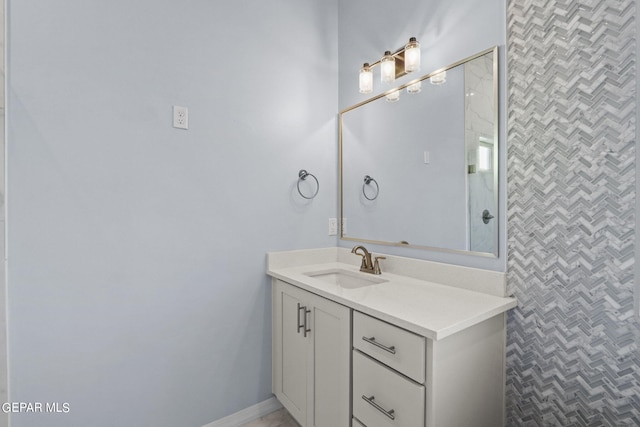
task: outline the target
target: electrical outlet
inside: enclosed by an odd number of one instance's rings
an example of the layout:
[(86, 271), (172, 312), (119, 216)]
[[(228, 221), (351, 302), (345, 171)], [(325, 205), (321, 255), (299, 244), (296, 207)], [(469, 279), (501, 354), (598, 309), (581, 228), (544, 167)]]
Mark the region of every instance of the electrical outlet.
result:
[(329, 218), (328, 229), (328, 235), (331, 236), (336, 236), (338, 227), (337, 218)]
[(179, 106), (173, 105), (173, 127), (180, 129), (188, 129), (188, 108), (186, 107)]
[(347, 218), (342, 218), (341, 225), (341, 234), (342, 236), (346, 236), (347, 234)]

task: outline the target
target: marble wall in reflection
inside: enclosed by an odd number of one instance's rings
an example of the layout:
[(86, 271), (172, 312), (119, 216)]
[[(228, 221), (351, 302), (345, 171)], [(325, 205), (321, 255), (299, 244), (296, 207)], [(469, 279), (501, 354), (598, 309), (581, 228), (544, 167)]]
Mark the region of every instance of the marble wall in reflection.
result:
[(486, 225), (483, 220), (483, 212), (488, 211), (491, 216), (497, 216), (496, 205), (494, 169), (495, 156), (497, 152), (496, 123), (493, 72), (493, 55), (486, 55), (465, 63), (465, 144), (467, 156), (469, 215), (468, 221), (469, 233), (469, 250), (480, 252), (495, 252), (496, 243), (495, 234), (497, 218), (491, 219)]

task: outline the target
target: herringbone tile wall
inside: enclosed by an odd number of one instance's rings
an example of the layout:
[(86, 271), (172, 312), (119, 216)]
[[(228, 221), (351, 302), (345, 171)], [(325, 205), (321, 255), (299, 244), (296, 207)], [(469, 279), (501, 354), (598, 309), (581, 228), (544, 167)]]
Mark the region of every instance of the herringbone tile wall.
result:
[(633, 314), (634, 227), (635, 223), (635, 76), (636, 70), (635, 37), (636, 2), (632, 0), (507, 0), (508, 26), (507, 47), (508, 75), (508, 280), (511, 292), (517, 296), (520, 306), (509, 315), (507, 359), (507, 426), (640, 426), (640, 326)]

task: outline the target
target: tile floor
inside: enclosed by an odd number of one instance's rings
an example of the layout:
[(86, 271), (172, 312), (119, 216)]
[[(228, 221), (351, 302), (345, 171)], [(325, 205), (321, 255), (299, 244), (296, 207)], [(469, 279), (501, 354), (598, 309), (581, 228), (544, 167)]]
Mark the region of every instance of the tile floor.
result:
[(241, 427), (300, 427), (284, 408), (279, 410), (258, 419)]

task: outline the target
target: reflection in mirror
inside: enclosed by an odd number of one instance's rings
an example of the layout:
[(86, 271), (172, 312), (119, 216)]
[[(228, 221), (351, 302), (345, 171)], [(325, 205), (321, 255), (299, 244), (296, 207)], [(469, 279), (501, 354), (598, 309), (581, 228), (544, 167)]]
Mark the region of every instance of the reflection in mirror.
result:
[(340, 112), (341, 198), (341, 216), (348, 221), (348, 234), (342, 233), (342, 239), (452, 251), (461, 251), (493, 256), (497, 256), (497, 159), (498, 155), (497, 120), (497, 48), (493, 48), (387, 92)]

